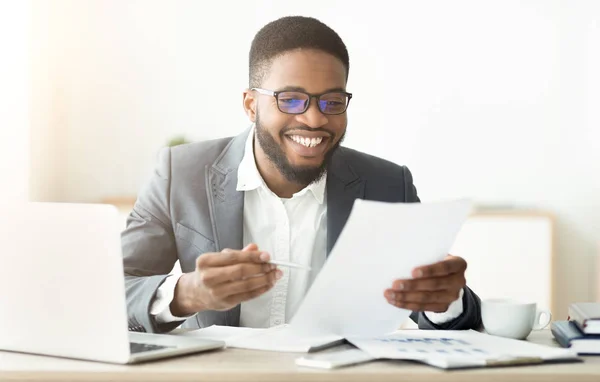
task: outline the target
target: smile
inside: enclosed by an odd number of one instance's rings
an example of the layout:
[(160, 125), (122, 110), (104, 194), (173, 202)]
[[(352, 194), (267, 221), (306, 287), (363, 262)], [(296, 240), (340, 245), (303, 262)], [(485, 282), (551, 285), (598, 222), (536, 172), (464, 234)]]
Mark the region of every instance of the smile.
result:
[(292, 135), (288, 137), (295, 142), (310, 148), (315, 147), (320, 144), (323, 140), (323, 137), (318, 137), (314, 138), (304, 137), (297, 135)]
[(319, 158), (324, 154), (327, 149), (330, 137), (321, 133), (317, 135), (318, 134), (293, 134), (285, 135), (286, 141), (293, 152), (306, 159), (309, 158)]

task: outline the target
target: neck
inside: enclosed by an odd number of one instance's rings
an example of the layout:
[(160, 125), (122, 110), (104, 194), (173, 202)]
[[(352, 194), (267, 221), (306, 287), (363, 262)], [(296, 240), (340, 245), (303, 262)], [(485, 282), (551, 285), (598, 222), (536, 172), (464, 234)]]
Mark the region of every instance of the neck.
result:
[(288, 180), (271, 161), (261, 148), (255, 136), (254, 141), (254, 154), (256, 165), (261, 176), (268, 187), (271, 191), (281, 198), (291, 198), (296, 193), (302, 190), (306, 186), (303, 186)]

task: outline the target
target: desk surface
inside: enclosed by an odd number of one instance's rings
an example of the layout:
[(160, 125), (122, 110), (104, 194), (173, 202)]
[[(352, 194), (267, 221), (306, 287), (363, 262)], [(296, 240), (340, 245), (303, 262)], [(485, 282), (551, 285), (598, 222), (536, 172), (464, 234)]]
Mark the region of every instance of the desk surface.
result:
[[(536, 380), (553, 381), (600, 381), (600, 357), (585, 357), (583, 363), (558, 364), (497, 368), (446, 371), (415, 363), (392, 361), (380, 361), (331, 371), (298, 367), (293, 363), (298, 354), (291, 353), (279, 353), (233, 349), (227, 349), (218, 351), (129, 366), (114, 365), (5, 352), (0, 352), (0, 381), (63, 381), (67, 380), (96, 381), (281, 381), (289, 382), (298, 381), (433, 381), (511, 381), (511, 382)], [(532, 333), (528, 340), (537, 343), (556, 346), (549, 331), (545, 330)]]

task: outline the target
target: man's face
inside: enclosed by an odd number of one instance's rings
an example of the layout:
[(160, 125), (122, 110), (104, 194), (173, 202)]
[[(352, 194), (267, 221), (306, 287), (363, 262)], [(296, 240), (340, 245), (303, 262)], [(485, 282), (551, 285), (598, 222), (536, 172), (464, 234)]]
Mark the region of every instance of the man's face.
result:
[[(347, 113), (337, 115), (325, 115), (319, 109), (315, 98), (311, 99), (308, 109), (302, 114), (286, 114), (279, 110), (275, 97), (254, 92), (250, 92), (255, 99), (254, 105), (257, 142), (264, 153), (287, 179), (301, 185), (307, 185), (319, 179), (323, 174), (330, 158), (343, 139), (347, 124)], [(313, 94), (344, 90), (346, 83), (346, 71), (341, 61), (329, 54), (315, 50), (295, 50), (274, 59), (261, 88), (274, 91), (291, 90), (298, 90)]]

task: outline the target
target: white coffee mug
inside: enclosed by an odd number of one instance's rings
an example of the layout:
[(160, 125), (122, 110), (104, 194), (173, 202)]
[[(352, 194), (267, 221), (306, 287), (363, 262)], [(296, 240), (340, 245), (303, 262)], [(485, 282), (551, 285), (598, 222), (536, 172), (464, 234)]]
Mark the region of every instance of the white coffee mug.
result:
[[(492, 335), (516, 339), (525, 339), (530, 334), (532, 330), (537, 330), (545, 328), (551, 321), (552, 317), (551, 313), (547, 310), (537, 310), (537, 303), (523, 302), (507, 299), (488, 299), (482, 301), (482, 318), (484, 327), (486, 332)], [(546, 318), (540, 321), (543, 315)]]

